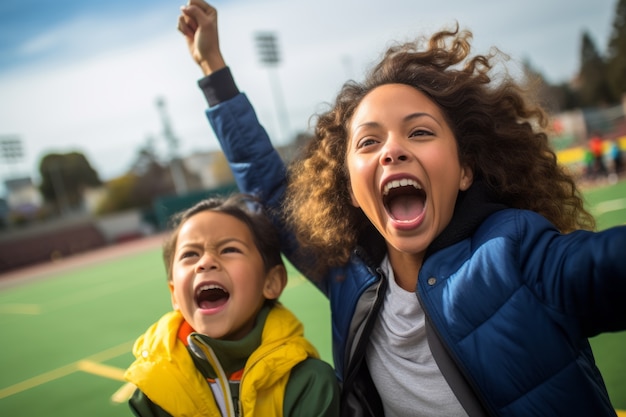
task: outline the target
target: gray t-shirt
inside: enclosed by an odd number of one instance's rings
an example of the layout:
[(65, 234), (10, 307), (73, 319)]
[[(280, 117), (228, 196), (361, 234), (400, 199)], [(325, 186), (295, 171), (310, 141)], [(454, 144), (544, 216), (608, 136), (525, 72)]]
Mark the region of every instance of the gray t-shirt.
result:
[(403, 417), (416, 416), (423, 417), (459, 416), (467, 417), (466, 413), (451, 390), (440, 371), (433, 357), (427, 341), (425, 327), (425, 315), (414, 292), (408, 292), (397, 285), (387, 256), (381, 265), (389, 281), (380, 315), (374, 326), (366, 354), (366, 360), (377, 390), (381, 397), (386, 417)]

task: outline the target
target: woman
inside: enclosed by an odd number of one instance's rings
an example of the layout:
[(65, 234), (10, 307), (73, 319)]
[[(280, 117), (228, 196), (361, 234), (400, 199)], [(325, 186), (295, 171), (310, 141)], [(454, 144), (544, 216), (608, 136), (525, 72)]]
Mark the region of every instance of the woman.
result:
[(626, 329), (626, 263), (623, 259), (626, 235), (624, 226), (596, 234), (582, 229), (593, 228), (593, 218), (585, 209), (573, 179), (558, 166), (544, 131), (547, 119), (542, 109), (527, 102), (521, 89), (509, 77), (495, 82), (490, 75), (493, 56), (470, 56), (470, 32), (454, 30), (437, 32), (426, 44), (410, 43), (391, 48), (362, 84), (346, 83), (329, 111), (319, 116), (315, 137), (288, 173), (244, 95), (239, 93), (219, 51), (215, 10), (201, 0), (193, 0), (178, 20), (193, 57), (207, 77), (199, 81), (210, 105), (207, 113), (241, 189), (259, 195), (275, 213), (275, 220), (283, 232), (283, 252), (329, 297), (332, 313), (334, 365), (342, 386), (342, 415), (522, 415), (615, 415), (586, 338), (602, 332)]

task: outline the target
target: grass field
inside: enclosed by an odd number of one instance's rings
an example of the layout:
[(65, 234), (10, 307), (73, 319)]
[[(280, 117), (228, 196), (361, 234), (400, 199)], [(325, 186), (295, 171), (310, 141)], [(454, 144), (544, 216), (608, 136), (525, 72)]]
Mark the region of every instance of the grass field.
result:
[[(0, 329), (2, 336), (2, 354), (0, 358), (0, 417), (28, 417), (47, 415), (70, 417), (79, 416), (129, 416), (130, 412), (125, 402), (115, 401), (124, 385), (122, 378), (123, 369), (133, 360), (130, 350), (133, 342), (153, 321), (171, 307), (159, 249), (151, 249), (140, 253), (122, 256), (113, 260), (76, 268), (67, 272), (51, 274), (45, 278), (6, 288), (0, 292)], [(331, 362), (328, 301), (317, 290), (292, 270), (289, 284), (281, 299), (305, 323), (306, 335), (315, 343), (324, 359)], [(592, 345), (615, 407), (626, 411), (626, 332), (602, 335), (592, 339)], [(586, 191), (585, 195), (589, 206), (598, 219), (599, 229), (626, 223), (626, 180), (613, 186)]]

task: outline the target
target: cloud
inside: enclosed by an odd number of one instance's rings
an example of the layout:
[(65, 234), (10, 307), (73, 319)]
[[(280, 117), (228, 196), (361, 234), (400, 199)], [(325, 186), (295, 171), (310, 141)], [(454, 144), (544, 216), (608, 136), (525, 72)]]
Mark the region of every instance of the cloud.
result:
[[(142, 1), (135, 11), (119, 8), (132, 3), (114, 3), (119, 9), (103, 10), (85, 10), (44, 26), (41, 32), (33, 30), (9, 50), (3, 46), (0, 57), (0, 135), (17, 134), (22, 138), (27, 158), (20, 169), (35, 174), (38, 161), (46, 152), (82, 150), (105, 179), (123, 174), (148, 135), (159, 139), (161, 124), (155, 104), (156, 97), (165, 97), (173, 130), (180, 138), (182, 155), (198, 150), (216, 149), (218, 145), (203, 114), (206, 105), (195, 81), (202, 76), (186, 50), (182, 37), (175, 29), (179, 6), (162, 0), (148, 6)], [(474, 44), (476, 52), (486, 52), (493, 44), (518, 61), (527, 58), (553, 82), (565, 81), (574, 75), (578, 64), (578, 43), (585, 28), (590, 30), (598, 47), (603, 48), (607, 41), (614, 9), (614, 0), (548, 2), (536, 0), (513, 4), (493, 0), (471, 4), (463, 0), (451, 0), (444, 6), (412, 0), (388, 0), (384, 2), (341, 1), (321, 0), (315, 3), (283, 0), (247, 1), (218, 2), (220, 38), (225, 59), (233, 71), (238, 86), (249, 96), (271, 137), (280, 142), (281, 138), (271, 80), (272, 74), (279, 77), (279, 90), (287, 107), (290, 128), (295, 132), (306, 129), (310, 116), (324, 109), (324, 103), (332, 101), (341, 84), (348, 78), (359, 79), (392, 41), (407, 40), (457, 22), (474, 32)], [(254, 33), (268, 30), (277, 33), (282, 62), (274, 73), (260, 64), (254, 42)]]

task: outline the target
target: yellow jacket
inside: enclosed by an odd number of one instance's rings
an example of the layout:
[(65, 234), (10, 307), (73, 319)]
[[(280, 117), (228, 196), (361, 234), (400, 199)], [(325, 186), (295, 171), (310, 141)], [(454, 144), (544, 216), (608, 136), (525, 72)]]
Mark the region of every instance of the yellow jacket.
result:
[[(184, 319), (178, 310), (166, 314), (135, 342), (133, 350), (136, 359), (126, 371), (125, 378), (134, 384), (152, 401), (173, 416), (221, 416), (208, 383), (195, 366), (187, 348), (177, 335)], [(303, 326), (293, 314), (282, 305), (278, 304), (270, 310), (262, 332), (261, 344), (246, 361), (240, 387), (241, 414), (246, 417), (282, 416), (284, 395), (291, 369), (308, 357), (319, 358), (316, 348), (303, 337)], [(227, 416), (234, 415), (228, 380), (211, 348), (199, 339), (192, 337), (192, 342), (201, 349), (218, 376), (227, 410)]]

